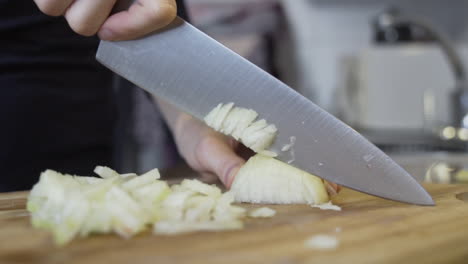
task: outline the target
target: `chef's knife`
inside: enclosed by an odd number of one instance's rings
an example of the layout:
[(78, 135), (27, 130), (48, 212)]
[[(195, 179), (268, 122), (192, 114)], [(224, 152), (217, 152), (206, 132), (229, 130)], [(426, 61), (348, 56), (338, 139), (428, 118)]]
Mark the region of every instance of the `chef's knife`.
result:
[[(219, 103), (234, 102), (236, 106), (253, 109), (263, 118), (278, 128), (276, 140), (270, 149), (278, 154), (278, 159), (330, 181), (362, 192), (398, 201), (424, 205), (434, 205), (432, 198), (417, 181), (375, 146), (350, 127), (337, 119), (280, 81), (211, 38), (180, 18), (176, 18), (169, 26), (141, 39), (115, 42), (101, 41), (96, 57), (99, 62), (136, 85), (161, 98), (175, 105), (184, 111), (202, 120)], [(281, 151), (282, 146), (290, 143), (292, 137), (296, 138), (294, 146), (291, 151)]]

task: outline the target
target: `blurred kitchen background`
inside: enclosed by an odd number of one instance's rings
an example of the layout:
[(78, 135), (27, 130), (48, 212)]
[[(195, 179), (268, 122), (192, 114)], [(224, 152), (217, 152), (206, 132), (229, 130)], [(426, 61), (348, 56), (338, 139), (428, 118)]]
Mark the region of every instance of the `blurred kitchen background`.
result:
[[(468, 109), (468, 87), (465, 76), (468, 59), (468, 19), (466, 15), (468, 1), (462, 0), (263, 0), (187, 0), (186, 5), (191, 22), (200, 29), (238, 53), (282, 80), (317, 104), (353, 127), (391, 156), (418, 179), (435, 182), (468, 182), (468, 119), (465, 115)], [(184, 167), (158, 111), (141, 90), (130, 87), (128, 83), (118, 80), (122, 117), (117, 138), (119, 154), (116, 158), (122, 172), (129, 171), (141, 172), (157, 167), (170, 170)]]

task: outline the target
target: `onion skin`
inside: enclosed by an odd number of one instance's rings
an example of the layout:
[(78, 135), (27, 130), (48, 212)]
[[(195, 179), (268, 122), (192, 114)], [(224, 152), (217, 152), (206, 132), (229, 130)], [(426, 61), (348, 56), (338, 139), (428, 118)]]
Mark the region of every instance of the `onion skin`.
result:
[(330, 182), (326, 180), (323, 180), (325, 186), (328, 193), (331, 197), (337, 195), (341, 190), (342, 189), (341, 186), (335, 183)]

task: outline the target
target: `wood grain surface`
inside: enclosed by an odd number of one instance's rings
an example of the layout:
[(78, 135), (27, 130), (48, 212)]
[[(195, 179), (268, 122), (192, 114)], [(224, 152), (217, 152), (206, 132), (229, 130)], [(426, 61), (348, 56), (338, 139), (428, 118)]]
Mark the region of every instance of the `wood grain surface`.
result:
[[(334, 202), (342, 207), (343, 211), (325, 211), (303, 205), (287, 206), (270, 206), (278, 211), (277, 215), (270, 219), (247, 219), (245, 230), (213, 233), (196, 233), (173, 236), (156, 236), (147, 232), (128, 240), (123, 239), (115, 235), (97, 235), (87, 238), (79, 238), (63, 248), (55, 247), (49, 234), (43, 231), (34, 229), (30, 226), (28, 213), (24, 209), (27, 192), (0, 194), (0, 263), (42, 263), (46, 264), (65, 263), (74, 264), (83, 263), (224, 263), (272, 263), (283, 264), (308, 263), (468, 263), (468, 185), (425, 185), (437, 203), (435, 207), (427, 207), (411, 205), (385, 200), (346, 189), (333, 198)], [(310, 237), (319, 234), (325, 234), (338, 238), (339, 246), (333, 250), (319, 250), (306, 247), (304, 242)]]

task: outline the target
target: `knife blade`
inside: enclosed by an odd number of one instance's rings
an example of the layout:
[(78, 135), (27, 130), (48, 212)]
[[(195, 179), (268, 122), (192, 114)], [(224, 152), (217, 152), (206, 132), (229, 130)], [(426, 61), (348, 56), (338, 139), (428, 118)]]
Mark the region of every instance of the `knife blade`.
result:
[[(96, 56), (99, 62), (129, 81), (201, 120), (219, 103), (234, 102), (236, 106), (253, 109), (263, 118), (278, 128), (278, 133), (274, 143), (270, 149), (278, 154), (278, 159), (330, 181), (369, 194), (397, 201), (423, 205), (434, 205), (432, 198), (418, 182), (384, 153), (353, 129), (319, 107), (312, 102), (269, 74), (211, 38), (180, 18), (176, 18), (170, 25), (145, 37), (135, 40), (115, 42), (101, 41)], [(282, 146), (290, 143), (291, 136), (295, 138), (295, 144), (292, 151), (281, 151)]]

